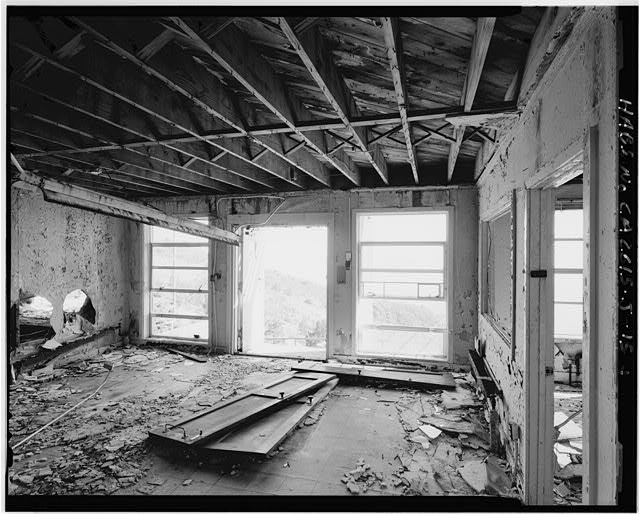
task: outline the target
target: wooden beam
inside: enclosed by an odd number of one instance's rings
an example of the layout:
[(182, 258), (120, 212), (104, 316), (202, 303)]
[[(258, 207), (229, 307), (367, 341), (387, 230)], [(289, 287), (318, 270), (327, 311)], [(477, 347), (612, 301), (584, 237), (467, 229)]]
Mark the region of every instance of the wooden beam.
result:
[(400, 130), (402, 127), (402, 125), (398, 125), (380, 134), (375, 133), (375, 135), (368, 143), (368, 144), (372, 144), (376, 142), (378, 142), (392, 135), (396, 132)]
[(361, 185), (360, 171), (346, 154), (327, 156), (326, 145), (321, 134), (307, 134), (296, 129), (296, 121), (310, 119), (310, 114), (303, 107), (300, 101), (291, 94), (282, 80), (268, 62), (250, 42), (246, 34), (232, 25), (217, 37), (213, 47), (206, 42), (194, 28), (181, 18), (173, 17), (166, 21), (165, 26), (172, 28), (184, 37), (189, 39), (194, 47), (213, 59), (235, 79), (239, 82), (284, 123), (303, 139), (321, 162), (325, 161), (331, 164), (355, 185)]
[[(479, 84), (496, 20), (496, 18), (478, 18), (476, 25), (476, 29), (471, 51), (470, 61), (460, 102), (466, 112), (471, 110), (477, 89)], [(448, 161), (448, 182), (451, 182), (460, 148), (463, 140), (465, 129), (465, 125), (460, 125), (454, 129), (455, 142), (451, 143)]]
[(399, 23), (397, 18), (381, 17), (386, 49), (394, 85), (407, 151), (415, 183), (418, 184), (419, 180), (416, 153), (412, 143), (412, 132), (407, 115), (408, 101), (405, 75), (404, 71), (402, 43), (399, 28)]
[(182, 219), (168, 215), (157, 209), (117, 197), (95, 192), (91, 190), (52, 179), (24, 170), (14, 155), (11, 153), (11, 161), (18, 171), (20, 180), (33, 185), (42, 189), (45, 196), (49, 193), (49, 201), (53, 201), (132, 220), (183, 232), (193, 235), (219, 241), (237, 246), (239, 245), (239, 236), (234, 233), (212, 226), (203, 225), (194, 221)]
[(169, 43), (174, 40), (175, 36), (173, 32), (165, 29), (157, 36), (140, 50), (136, 55), (140, 60), (145, 62), (149, 60), (165, 46)]
[[(86, 39), (86, 32), (82, 30), (71, 38), (69, 41), (53, 52), (53, 56), (59, 59), (67, 59), (71, 58), (80, 52), (85, 48), (84, 39)], [(34, 56), (29, 59), (16, 71), (14, 76), (26, 80), (34, 74), (41, 66), (44, 62), (44, 60), (36, 56)]]
[(372, 154), (367, 147), (368, 136), (366, 127), (353, 127), (349, 120), (352, 115), (360, 115), (357, 105), (343, 79), (338, 74), (338, 69), (334, 64), (330, 53), (323, 44), (321, 34), (317, 27), (302, 34), (297, 34), (286, 18), (280, 17), (279, 22), (281, 30), (285, 34), (312, 77), (333, 109), (352, 135), (359, 150), (363, 152), (366, 158), (385, 184), (389, 183), (388, 176), (384, 174), (387, 169), (385, 165), (377, 161)]
[[(120, 57), (126, 59), (146, 73), (157, 79), (170, 89), (186, 98), (190, 102), (210, 115), (229, 125), (243, 136), (248, 136), (258, 144), (268, 149), (279, 157), (286, 160), (285, 156), (279, 152), (277, 147), (247, 134), (242, 117), (235, 107), (236, 101), (223, 84), (212, 75), (203, 76), (201, 67), (192, 59), (184, 59), (178, 65), (174, 59), (174, 64), (170, 65), (158, 61), (152, 66), (144, 62), (118, 44), (114, 40), (79, 18), (70, 18), (73, 22), (88, 32), (103, 46)], [(288, 181), (289, 174), (282, 171), (266, 167), (264, 160), (260, 163), (255, 162), (242, 145), (229, 146), (223, 147), (218, 144), (205, 140), (221, 149), (225, 149), (232, 155), (244, 161), (251, 166), (256, 166), (283, 179)], [(294, 160), (289, 163), (300, 167), (301, 170), (328, 186), (328, 174), (323, 173), (323, 167), (314, 161), (315, 167), (303, 168), (299, 162)], [(180, 69), (182, 73), (176, 75), (176, 68)], [(198, 95), (190, 92), (194, 90), (198, 90)], [(183, 83), (176, 82), (179, 77)], [(275, 163), (276, 168), (283, 165)], [(169, 76), (176, 77), (170, 80)], [(293, 182), (297, 186), (301, 186), (297, 183)]]

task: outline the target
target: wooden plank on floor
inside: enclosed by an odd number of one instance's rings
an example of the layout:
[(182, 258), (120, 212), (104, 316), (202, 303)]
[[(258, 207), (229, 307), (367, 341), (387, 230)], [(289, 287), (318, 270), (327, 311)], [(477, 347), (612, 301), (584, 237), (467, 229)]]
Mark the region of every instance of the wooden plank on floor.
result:
[(317, 389), (335, 377), (329, 374), (321, 373), (300, 373), (290, 372), (264, 387), (215, 405), (211, 408), (186, 419), (159, 427), (148, 432), (151, 438), (191, 445), (197, 444), (207, 439), (219, 436), (238, 427), (268, 414), (280, 408), (290, 402)]
[(386, 368), (371, 366), (364, 366), (339, 363), (325, 363), (309, 361), (302, 361), (290, 367), (294, 371), (306, 371), (324, 373), (331, 373), (340, 376), (358, 376), (363, 378), (387, 381), (419, 388), (449, 388), (454, 389), (456, 386), (453, 376), (447, 372), (439, 373), (427, 372), (423, 373), (403, 371), (393, 371)]
[(318, 390), (312, 393), (312, 397), (310, 402), (306, 399), (301, 399), (288, 404), (266, 416), (230, 432), (215, 440), (209, 440), (197, 445), (213, 452), (230, 452), (265, 456), (275, 449), (295, 428), (330, 392), (338, 384), (338, 378), (333, 378)]

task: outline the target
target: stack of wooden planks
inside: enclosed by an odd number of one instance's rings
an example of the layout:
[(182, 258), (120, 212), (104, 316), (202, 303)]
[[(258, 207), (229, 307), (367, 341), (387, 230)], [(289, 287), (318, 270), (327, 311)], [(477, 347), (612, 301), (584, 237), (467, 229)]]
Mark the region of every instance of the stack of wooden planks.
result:
[(206, 410), (182, 421), (151, 430), (149, 434), (152, 439), (173, 443), (212, 452), (237, 452), (260, 455), (268, 454), (323, 400), (336, 385), (339, 380), (333, 375), (324, 373), (290, 372), (262, 388), (250, 392), (227, 401), (221, 402)]

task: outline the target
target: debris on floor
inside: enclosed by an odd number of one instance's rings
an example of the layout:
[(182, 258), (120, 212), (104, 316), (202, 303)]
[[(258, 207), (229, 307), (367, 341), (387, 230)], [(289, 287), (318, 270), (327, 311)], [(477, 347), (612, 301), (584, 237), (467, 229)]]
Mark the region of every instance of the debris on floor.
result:
[[(237, 358), (230, 356), (211, 357), (211, 364), (194, 364), (189, 376), (151, 373), (159, 367), (174, 369), (184, 361), (184, 357), (154, 350), (148, 347), (124, 346), (105, 353), (98, 359), (47, 370), (47, 380), (25, 380), (26, 375), (9, 387), (10, 443), (16, 443), (53, 419), (95, 389), (107, 371), (101, 363), (108, 362), (115, 366), (106, 387), (71, 415), (62, 419), (15, 450), (13, 466), (9, 470), (9, 490), (14, 494), (113, 494), (122, 489), (137, 484), (150, 466), (150, 457), (146, 442), (148, 430), (161, 423), (175, 420), (186, 408), (211, 398), (232, 396), (247, 390), (243, 382), (249, 376), (266, 376), (288, 370), (288, 362), (275, 359)], [(209, 365), (216, 373), (198, 372), (197, 367)], [(145, 380), (131, 381), (131, 372)], [(161, 484), (147, 483), (154, 488)]]
[(564, 385), (557, 385), (554, 394), (554, 433), (555, 437), (554, 454), (556, 463), (554, 478), (554, 498), (556, 504), (569, 505), (578, 505), (582, 503), (582, 394), (581, 388)]

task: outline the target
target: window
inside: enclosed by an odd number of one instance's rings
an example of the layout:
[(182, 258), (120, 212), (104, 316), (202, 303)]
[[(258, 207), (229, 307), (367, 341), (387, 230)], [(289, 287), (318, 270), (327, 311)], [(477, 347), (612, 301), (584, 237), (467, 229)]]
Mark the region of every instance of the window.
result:
[(483, 280), (484, 287), (483, 296), (483, 313), (491, 321), (494, 326), (508, 341), (511, 337), (512, 325), (512, 219), (511, 210), (506, 212), (483, 224), (484, 253)]
[[(207, 239), (176, 231), (153, 226), (150, 230), (150, 246), (149, 251), (151, 272), (149, 293), (150, 337), (208, 340), (208, 309), (209, 243)], [(208, 224), (207, 218), (194, 218), (197, 222)]]
[(554, 340), (581, 340), (583, 331), (583, 208), (564, 208), (555, 211), (554, 222)]
[(357, 353), (361, 355), (374, 355), (428, 359), (447, 359), (448, 321), (446, 269), (448, 213), (440, 211), (423, 212), (394, 212), (356, 213), (357, 263), (356, 316)]

